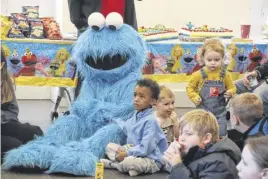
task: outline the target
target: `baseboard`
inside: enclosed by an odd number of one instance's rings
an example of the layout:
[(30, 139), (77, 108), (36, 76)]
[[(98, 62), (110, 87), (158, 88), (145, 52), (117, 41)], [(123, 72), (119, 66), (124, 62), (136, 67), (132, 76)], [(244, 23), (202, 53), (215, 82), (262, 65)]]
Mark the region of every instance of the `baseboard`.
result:
[(51, 94), (50, 91), (51, 87), (47, 87), (41, 86), (43, 87), (33, 86), (16, 86), (15, 88), (15, 92), (17, 99), (49, 99), (51, 98)]
[(187, 83), (162, 83), (159, 85), (164, 85), (171, 89), (173, 92), (175, 96), (175, 107), (180, 108), (193, 108), (195, 107), (193, 103), (190, 100), (187, 95), (186, 90)]
[[(17, 99), (49, 99), (53, 101), (55, 104), (58, 94), (58, 92), (59, 88), (55, 87), (44, 87), (24, 86), (17, 86), (16, 89), (16, 93)], [(164, 85), (171, 89), (174, 92), (175, 96), (175, 107), (182, 108), (188, 108), (195, 107), (191, 101), (189, 99), (186, 93), (186, 89), (187, 83), (162, 83), (159, 85)], [(63, 98), (60, 104), (60, 107), (69, 107), (69, 103), (67, 102), (66, 98)], [(72, 88), (68, 88), (70, 93), (72, 97), (73, 96), (73, 92)]]

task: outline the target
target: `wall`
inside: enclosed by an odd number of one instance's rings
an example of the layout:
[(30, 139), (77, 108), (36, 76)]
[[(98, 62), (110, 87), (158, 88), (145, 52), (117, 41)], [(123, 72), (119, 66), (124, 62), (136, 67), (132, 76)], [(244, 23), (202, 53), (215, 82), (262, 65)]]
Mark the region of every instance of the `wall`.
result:
[(268, 0), (251, 0), (250, 3), (250, 21), (252, 25), (251, 29), (251, 33), (252, 37), (256, 38), (260, 38), (260, 35), (258, 35), (262, 32), (262, 28), (263, 24), (268, 17)]
[[(139, 25), (144, 26), (152, 26), (159, 23), (164, 24), (171, 27), (178, 28), (190, 21), (194, 24), (201, 25), (206, 24), (210, 26), (219, 27), (224, 27), (228, 28), (233, 29), (236, 35), (239, 34), (239, 23), (241, 20), (248, 21), (249, 17), (249, 0), (210, 0), (186, 0), (144, 0), (136, 3), (138, 19)], [(150, 14), (150, 16), (147, 15)]]
[[(252, 24), (251, 32), (251, 36), (255, 38), (259, 37), (262, 24), (268, 15), (268, 0), (193, 0), (145, 0), (141, 1), (135, 0), (136, 5), (137, 17), (139, 26), (153, 26), (157, 24), (163, 24), (177, 29), (190, 21), (194, 24), (199, 25), (207, 24), (208, 25), (218, 27), (222, 26), (228, 28), (233, 29), (235, 36), (240, 36), (240, 21), (245, 21)], [(54, 16), (60, 24), (62, 33), (72, 32), (76, 32), (76, 29), (70, 21), (68, 6), (67, 0), (1, 0), (1, 14), (8, 14), (12, 12), (21, 12), (21, 6), (26, 5), (39, 5), (40, 9), (40, 17), (48, 16)]]
[[(136, 5), (137, 17), (139, 26), (153, 26), (157, 24), (163, 24), (167, 26), (172, 27), (177, 29), (184, 25), (190, 21), (194, 24), (199, 25), (203, 25), (205, 24), (216, 27), (224, 27), (229, 28), (234, 30), (234, 36), (240, 36), (240, 22), (244, 21), (248, 22), (252, 24), (251, 35), (255, 38), (259, 37), (261, 30), (261, 26), (264, 20), (267, 15), (268, 11), (265, 7), (268, 8), (268, 0), (212, 0), (186, 0), (147, 0), (139, 1), (135, 0)], [(75, 32), (76, 30), (72, 23), (70, 22), (69, 18), (69, 14), (67, 1), (63, 1), (63, 17), (65, 17), (62, 21), (62, 32)]]
[(51, 17), (55, 17), (56, 12), (55, 3), (58, 0), (1, 0), (1, 13), (7, 15), (8, 15), (11, 13), (21, 13), (22, 11), (22, 6), (33, 6), (38, 5), (39, 7), (39, 13), (40, 17), (44, 17), (48, 16)]
[[(228, 28), (233, 29), (235, 36), (240, 36), (240, 21), (244, 21), (252, 23), (251, 36), (255, 38), (259, 37), (262, 24), (268, 14), (268, 0), (212, 0), (157, 0), (145, 0), (141, 1), (135, 0), (136, 5), (137, 17), (139, 26), (153, 26), (157, 24), (163, 24), (177, 29), (190, 21), (194, 24), (199, 25), (207, 24), (208, 25), (218, 27), (222, 26)], [(21, 6), (26, 5), (40, 5), (40, 17), (49, 16), (54, 16), (60, 24), (62, 33), (72, 32), (76, 32), (76, 29), (70, 21), (68, 6), (67, 0), (26, 0), (22, 1), (18, 0), (1, 0), (1, 10), (3, 14), (8, 14), (11, 12), (21, 12)]]

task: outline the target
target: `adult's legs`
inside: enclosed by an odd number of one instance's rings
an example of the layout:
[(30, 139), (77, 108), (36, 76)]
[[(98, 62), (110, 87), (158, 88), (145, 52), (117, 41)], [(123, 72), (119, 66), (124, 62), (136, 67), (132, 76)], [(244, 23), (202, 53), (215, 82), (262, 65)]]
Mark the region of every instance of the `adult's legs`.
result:
[(14, 137), (1, 135), (1, 163), (2, 163), (6, 152), (7, 152), (12, 149), (16, 148), (22, 145), (23, 143), (21, 141)]
[[(38, 167), (44, 169), (49, 168), (49, 167), (54, 156), (59, 147), (71, 141), (77, 141), (86, 136), (91, 134), (88, 134), (89, 129), (85, 125), (82, 119), (74, 115), (69, 115), (67, 116), (63, 116), (56, 120), (52, 126), (48, 130), (45, 135), (41, 136), (37, 138), (16, 149), (9, 151), (6, 156), (4, 162), (2, 166), (3, 169), (9, 169), (13, 167), (19, 166), (30, 167), (30, 168), (34, 167)], [(34, 137), (27, 134), (28, 135), (21, 135), (25, 129), (24, 127), (20, 132), (16, 133), (16, 131), (11, 130), (12, 135), (19, 136), (22, 140), (26, 141)], [(26, 129), (29, 129), (28, 126)]]
[(1, 124), (1, 134), (5, 136), (8, 136), (16, 138), (22, 142), (23, 145), (29, 141), (33, 140), (35, 136), (39, 136), (43, 135), (43, 132), (39, 126), (30, 125), (29, 123), (23, 123), (25, 124), (15, 121), (11, 121), (4, 124)]

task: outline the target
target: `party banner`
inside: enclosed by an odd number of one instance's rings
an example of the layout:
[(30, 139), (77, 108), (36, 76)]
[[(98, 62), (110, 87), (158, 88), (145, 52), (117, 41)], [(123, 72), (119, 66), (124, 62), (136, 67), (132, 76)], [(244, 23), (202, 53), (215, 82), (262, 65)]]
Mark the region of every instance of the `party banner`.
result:
[[(172, 44), (160, 44), (154, 43), (152, 44), (147, 44), (148, 48), (147, 58), (147, 62), (143, 70), (144, 74), (181, 74), (181, 73), (189, 75), (201, 68), (200, 64), (198, 62), (198, 56), (199, 50), (202, 44), (198, 43)], [(231, 61), (227, 69), (232, 72), (237, 72), (241, 74), (254, 70), (258, 66), (268, 60), (268, 44), (249, 44), (243, 43), (238, 44), (232, 43), (226, 45), (226, 49), (230, 52), (231, 57)]]
[(7, 60), (8, 68), (10, 75), (16, 78), (16, 84), (20, 85), (49, 86), (75, 86), (75, 81), (71, 79), (75, 77), (75, 65), (71, 59), (71, 54), (72, 42), (57, 41), (41, 40), (29, 41), (31, 40), (22, 40), (18, 41), (10, 40), (6, 40), (1, 42), (1, 46), (3, 47)]
[[(4, 49), (8, 65), (8, 70), (12, 76), (16, 78), (16, 85), (22, 85), (47, 86), (74, 86), (75, 68), (74, 61), (71, 59), (72, 41), (30, 40), (12, 40), (8, 39), (1, 41), (1, 45)], [(147, 43), (147, 59), (143, 71), (144, 75), (160, 82), (184, 82), (189, 80), (190, 75), (201, 67), (198, 62), (197, 56), (202, 43), (183, 43), (179, 44)], [(227, 50), (231, 53), (231, 62), (228, 67), (228, 70), (234, 72), (235, 79), (239, 77), (239, 75), (252, 70), (263, 63), (268, 59), (268, 44), (250, 44), (242, 43), (238, 44), (232, 43), (226, 45)]]

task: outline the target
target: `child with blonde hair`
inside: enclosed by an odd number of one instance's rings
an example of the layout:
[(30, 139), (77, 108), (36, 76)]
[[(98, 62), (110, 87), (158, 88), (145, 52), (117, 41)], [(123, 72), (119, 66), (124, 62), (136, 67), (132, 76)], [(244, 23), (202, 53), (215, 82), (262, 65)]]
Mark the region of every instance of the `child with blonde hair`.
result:
[(241, 156), (240, 149), (229, 139), (225, 137), (220, 140), (218, 133), (219, 127), (215, 116), (211, 113), (201, 109), (197, 109), (187, 113), (180, 119), (179, 130), (180, 132), (179, 141), (175, 141), (170, 145), (168, 149), (164, 154), (163, 159), (171, 166), (170, 179), (174, 179), (178, 178), (182, 179), (197, 178), (216, 178), (214, 179), (238, 178), (235, 166), (239, 163)]
[(236, 136), (229, 135), (228, 137), (235, 141), (235, 142), (240, 148), (242, 150), (244, 146), (244, 142), (248, 137), (253, 136), (264, 135), (268, 135), (268, 117), (264, 116), (263, 115), (263, 103), (261, 98), (257, 95), (253, 93), (244, 93), (234, 97), (232, 101), (230, 103), (230, 120), (234, 129), (243, 134), (242, 135), (237, 141)]
[(163, 131), (166, 136), (168, 143), (169, 144), (179, 137), (179, 133), (178, 128), (179, 123), (177, 115), (175, 112), (174, 107), (175, 98), (174, 94), (170, 89), (165, 86), (160, 86), (160, 93), (159, 98), (155, 106), (156, 108), (155, 114), (158, 122)]
[(217, 119), (219, 126), (219, 132), (220, 136), (227, 136), (227, 124), (226, 115), (227, 111), (225, 107), (226, 105), (226, 98), (232, 97), (236, 92), (236, 88), (232, 80), (230, 73), (226, 69), (226, 64), (224, 64), (224, 59), (228, 56), (225, 47), (220, 40), (216, 39), (208, 39), (204, 44), (200, 50), (200, 60), (204, 62), (204, 67), (192, 74), (191, 78), (186, 88), (187, 94), (191, 101), (199, 108), (209, 111), (215, 115)]

